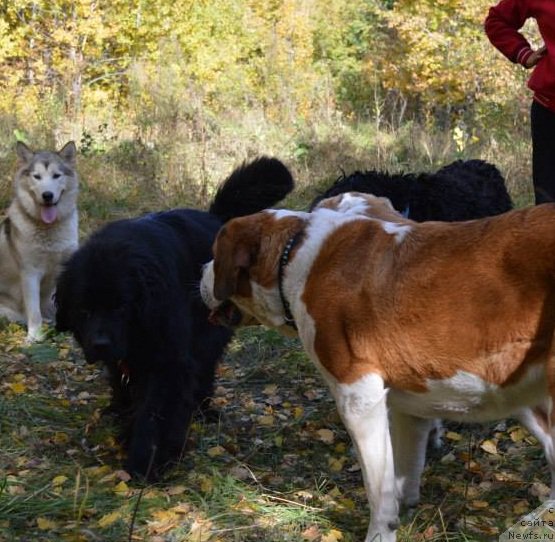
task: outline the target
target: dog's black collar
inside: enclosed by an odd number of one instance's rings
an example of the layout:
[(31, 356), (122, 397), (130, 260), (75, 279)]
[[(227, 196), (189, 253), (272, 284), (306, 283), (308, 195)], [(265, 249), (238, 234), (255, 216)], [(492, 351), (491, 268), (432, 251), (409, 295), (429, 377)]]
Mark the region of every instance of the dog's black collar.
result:
[(296, 246), (303, 236), (304, 232), (303, 230), (299, 230), (288, 241), (284, 248), (279, 261), (278, 274), (278, 287), (280, 298), (284, 311), (285, 317), (284, 315), (285, 324), (296, 330), (298, 329), (291, 311), (289, 302), (285, 296), (283, 284), (285, 269), (289, 261), (290, 254), (294, 247)]

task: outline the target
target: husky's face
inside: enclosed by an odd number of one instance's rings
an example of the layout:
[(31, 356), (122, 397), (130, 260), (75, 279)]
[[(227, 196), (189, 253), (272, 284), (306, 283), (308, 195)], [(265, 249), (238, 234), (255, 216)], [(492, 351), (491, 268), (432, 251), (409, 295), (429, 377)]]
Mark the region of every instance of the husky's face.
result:
[(34, 152), (22, 142), (18, 142), (16, 151), (23, 165), (16, 175), (15, 184), (16, 195), (27, 213), (46, 224), (51, 224), (73, 212), (75, 205), (77, 193), (77, 179), (75, 167), (76, 148), (74, 142), (68, 142), (59, 152), (50, 152), (46, 151)]

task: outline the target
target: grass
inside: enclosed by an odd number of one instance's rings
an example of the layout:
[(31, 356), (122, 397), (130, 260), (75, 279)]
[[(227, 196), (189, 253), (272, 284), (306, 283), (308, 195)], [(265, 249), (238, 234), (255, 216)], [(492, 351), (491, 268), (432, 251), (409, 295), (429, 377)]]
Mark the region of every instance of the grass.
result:
[[(259, 327), (238, 333), (219, 372), (214, 403), (220, 414), (216, 422), (197, 417), (191, 429), (189, 449), (178, 466), (156, 485), (143, 487), (133, 484), (121, 469), (122, 452), (114, 438), (116, 431), (102, 411), (109, 401), (107, 385), (99, 368), (86, 365), (80, 351), (70, 337), (51, 333), (45, 342), (27, 347), (23, 328), (4, 322), (0, 324), (0, 528), (1, 542), (118, 542), (127, 540), (157, 542), (353, 542), (363, 540), (369, 517), (359, 467), (332, 400), (319, 375), (296, 342)], [(83, 153), (78, 162), (82, 183), (80, 201), (81, 233), (83, 237), (106, 221), (151, 210), (185, 205), (204, 208), (215, 186), (240, 160), (262, 153), (281, 156), (296, 175), (297, 189), (283, 205), (300, 209), (343, 171), (374, 168), (410, 171), (432, 170), (458, 157), (449, 134), (429, 134), (414, 125), (376, 134), (373, 125), (305, 127), (297, 131), (269, 129), (258, 119), (248, 118), (242, 126), (228, 126), (226, 140), (206, 138), (200, 154), (197, 143), (175, 136), (175, 143), (146, 145), (131, 141), (115, 141), (101, 151)], [(506, 426), (452, 426), (441, 450), (432, 451), (424, 477), (422, 503), (413, 517), (403, 516), (399, 542), (429, 541), (454, 542), (494, 540), (515, 520), (538, 505), (549, 476), (545, 462), (533, 438), (509, 422)], [(531, 202), (527, 140), (507, 137), (492, 145), (466, 149), (465, 157), (488, 157), (505, 173), (512, 196), (520, 206)], [(0, 157), (0, 204), (7, 205), (15, 163), (12, 152)], [(480, 448), (484, 441), (494, 441), (497, 454)]]
[[(241, 331), (236, 337), (219, 372), (214, 404), (220, 414), (216, 422), (197, 417), (191, 430), (189, 447), (180, 464), (155, 486), (139, 487), (128, 480), (121, 468), (122, 453), (113, 437), (115, 430), (101, 412), (108, 402), (107, 385), (100, 369), (84, 364), (80, 351), (68, 336), (52, 334), (46, 342), (26, 348), (23, 329), (13, 324), (3, 327), (0, 338), (8, 351), (2, 354), (0, 418), (0, 541), (152, 541), (237, 542), (362, 541), (369, 518), (360, 472), (349, 440), (339, 420), (328, 391), (296, 342), (259, 327)], [(548, 478), (546, 464), (533, 438), (511, 422), (486, 426), (450, 426), (442, 448), (432, 452), (424, 477), (422, 502), (413, 518), (404, 516), (398, 539), (402, 542), (425, 540), (455, 542), (493, 540), (520, 516), (538, 506)], [(482, 449), (483, 440), (495, 442), (497, 453)]]

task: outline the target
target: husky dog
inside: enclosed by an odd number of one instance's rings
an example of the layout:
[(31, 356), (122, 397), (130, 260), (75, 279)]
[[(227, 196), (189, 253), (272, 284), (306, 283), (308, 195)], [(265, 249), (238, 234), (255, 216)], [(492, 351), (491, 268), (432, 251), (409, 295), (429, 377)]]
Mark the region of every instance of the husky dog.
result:
[(7, 211), (7, 216), (0, 225), (0, 315), (15, 321), (26, 321), (28, 329), (27, 340), (31, 342), (42, 338), (42, 318), (53, 318), (54, 312), (53, 297), (57, 275), (61, 269), (61, 264), (78, 248), (78, 216), (77, 209), (78, 177), (75, 170), (76, 150), (75, 142), (70, 141), (58, 152), (44, 151), (34, 152), (22, 142), (17, 142), (16, 151), (21, 163), (14, 180), (14, 197)]

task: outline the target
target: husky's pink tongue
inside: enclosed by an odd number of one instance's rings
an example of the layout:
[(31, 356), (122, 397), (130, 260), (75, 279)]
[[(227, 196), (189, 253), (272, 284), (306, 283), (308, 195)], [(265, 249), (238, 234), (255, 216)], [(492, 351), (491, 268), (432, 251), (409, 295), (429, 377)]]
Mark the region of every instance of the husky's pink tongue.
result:
[(41, 206), (41, 219), (42, 219), (44, 223), (49, 224), (53, 223), (57, 218), (57, 207), (53, 205), (51, 206)]

